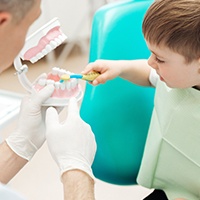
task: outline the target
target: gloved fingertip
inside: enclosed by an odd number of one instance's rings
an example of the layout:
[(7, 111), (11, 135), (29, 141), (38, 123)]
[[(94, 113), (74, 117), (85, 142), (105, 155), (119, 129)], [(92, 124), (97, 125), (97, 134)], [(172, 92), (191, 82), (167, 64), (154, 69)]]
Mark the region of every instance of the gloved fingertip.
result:
[(48, 125), (54, 124), (54, 123), (59, 121), (58, 113), (56, 109), (52, 107), (49, 107), (46, 111), (46, 124), (50, 124)]
[(52, 94), (55, 88), (53, 84), (51, 84), (47, 85), (44, 89), (45, 90), (49, 90), (49, 94), (50, 92)]
[(73, 103), (77, 103), (77, 99), (74, 97), (72, 97), (71, 99), (70, 97), (69, 104)]
[(40, 105), (44, 102), (53, 94), (55, 87), (54, 88), (53, 84), (49, 85), (46, 86), (38, 92), (32, 93), (32, 97), (31, 98), (33, 103), (37, 105)]
[(69, 115), (71, 113), (78, 113), (79, 111), (77, 101), (77, 99), (73, 97), (74, 98), (70, 98), (68, 107), (68, 111)]
[(47, 107), (46, 114), (47, 115), (51, 113), (57, 112), (55, 108), (53, 107), (49, 107), (48, 109)]

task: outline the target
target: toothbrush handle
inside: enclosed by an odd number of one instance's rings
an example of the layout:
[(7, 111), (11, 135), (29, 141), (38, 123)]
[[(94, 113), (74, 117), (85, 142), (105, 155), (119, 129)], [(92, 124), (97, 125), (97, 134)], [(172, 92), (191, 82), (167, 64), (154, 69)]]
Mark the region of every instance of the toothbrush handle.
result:
[(82, 79), (83, 77), (83, 75), (81, 74), (73, 74), (69, 76), (71, 77), (70, 78)]
[(101, 74), (97, 72), (92, 72), (88, 74), (83, 74), (82, 77), (83, 75), (82, 79), (88, 81), (92, 81), (97, 78), (97, 77)]

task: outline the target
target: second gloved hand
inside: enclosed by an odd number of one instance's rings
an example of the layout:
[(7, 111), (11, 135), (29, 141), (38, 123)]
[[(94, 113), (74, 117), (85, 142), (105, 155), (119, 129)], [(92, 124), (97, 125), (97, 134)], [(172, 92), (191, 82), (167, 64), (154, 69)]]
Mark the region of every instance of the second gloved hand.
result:
[(52, 85), (48, 85), (37, 93), (35, 93), (30, 96), (26, 96), (22, 101), (20, 110), (20, 114), (18, 124), (18, 126), (15, 132), (10, 135), (6, 140), (7, 143), (12, 150), (18, 155), (23, 158), (27, 160), (30, 160), (38, 149), (41, 147), (45, 140), (45, 124), (44, 120), (45, 112), (46, 108), (41, 106), (43, 102), (44, 102), (50, 97), (54, 90), (54, 86)]
[(78, 169), (84, 171), (94, 179), (92, 171), (91, 166), (93, 162), (96, 151), (96, 143), (95, 138), (90, 126), (82, 120), (79, 114), (79, 110), (77, 104), (76, 99), (71, 99), (69, 104), (68, 111), (68, 117), (64, 123), (60, 123), (58, 114), (55, 108), (48, 108), (46, 115), (46, 138), (49, 149), (51, 154), (53, 158), (56, 162), (59, 167), (61, 172), (61, 177), (64, 172), (69, 170)]

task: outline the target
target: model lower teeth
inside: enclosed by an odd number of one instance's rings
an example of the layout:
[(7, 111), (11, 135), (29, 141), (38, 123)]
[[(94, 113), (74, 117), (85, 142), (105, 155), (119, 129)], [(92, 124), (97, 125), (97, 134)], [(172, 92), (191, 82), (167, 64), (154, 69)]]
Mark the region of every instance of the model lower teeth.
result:
[(37, 91), (41, 90), (43, 88), (47, 85), (49, 84), (53, 84), (55, 87), (54, 93), (52, 95), (53, 98), (67, 98), (76, 97), (80, 92), (79, 84), (77, 79), (73, 79), (73, 78), (67, 81), (61, 83), (60, 81), (60, 77), (64, 74), (73, 74), (68, 71), (56, 67), (55, 66), (49, 74), (48, 74), (46, 79), (42, 78), (38, 80), (36, 84), (33, 85), (33, 88)]

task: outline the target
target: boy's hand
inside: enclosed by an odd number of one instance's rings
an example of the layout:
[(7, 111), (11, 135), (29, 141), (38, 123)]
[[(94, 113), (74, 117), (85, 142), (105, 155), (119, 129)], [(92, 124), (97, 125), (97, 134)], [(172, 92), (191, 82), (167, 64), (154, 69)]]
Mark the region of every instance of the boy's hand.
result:
[(100, 74), (94, 81), (90, 82), (94, 85), (102, 84), (109, 80), (113, 79), (120, 75), (121, 73), (122, 67), (120, 66), (120, 62), (111, 60), (98, 60), (94, 62), (88, 64), (84, 70), (83, 69), (82, 74), (87, 74), (92, 71), (95, 71), (100, 73)]

